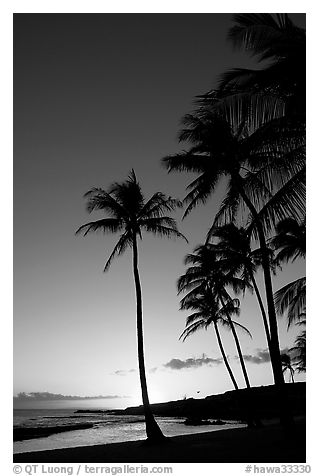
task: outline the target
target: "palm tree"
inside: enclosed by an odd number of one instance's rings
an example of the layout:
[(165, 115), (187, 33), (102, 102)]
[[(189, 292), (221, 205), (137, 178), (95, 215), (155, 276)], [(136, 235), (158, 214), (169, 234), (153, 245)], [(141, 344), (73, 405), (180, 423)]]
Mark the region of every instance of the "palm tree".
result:
[(230, 223), (223, 226), (215, 227), (211, 228), (207, 236), (207, 241), (215, 237), (219, 240), (216, 248), (219, 255), (224, 259), (229, 259), (230, 267), (239, 272), (245, 281), (251, 281), (261, 311), (268, 347), (271, 347), (269, 326), (268, 323), (266, 313), (259, 289), (255, 277), (255, 273), (258, 267), (261, 263), (261, 257), (259, 249), (252, 251), (250, 244), (250, 239), (245, 229), (237, 227), (234, 223)]
[(292, 364), (292, 360), (289, 354), (285, 353), (282, 353), (281, 356), (282, 365), (283, 373), (284, 373), (287, 371), (291, 372), (290, 373), (290, 377), (292, 381), (293, 384), (294, 382), (294, 373), (295, 371)]
[[(230, 327), (229, 321), (227, 315), (235, 314), (239, 315), (239, 302), (236, 298), (226, 305), (227, 309), (220, 307), (212, 295), (210, 291), (206, 290), (200, 295), (195, 298), (189, 299), (184, 306), (185, 309), (191, 309), (196, 311), (186, 317), (186, 326), (180, 337), (183, 341), (191, 335), (201, 329), (207, 330), (210, 325), (213, 325), (215, 332), (219, 348), (225, 365), (235, 389), (238, 390), (239, 388), (227, 358), (223, 345), (219, 329), (219, 324), (229, 329)], [(232, 320), (234, 326), (240, 328), (251, 335), (247, 328)]]
[(191, 265), (187, 270), (185, 274), (178, 279), (178, 293), (187, 292), (181, 301), (181, 309), (187, 309), (190, 303), (201, 294), (209, 292), (213, 295), (223, 310), (228, 321), (235, 343), (240, 363), (247, 388), (251, 388), (240, 344), (235, 327), (231, 318), (230, 311), (230, 306), (233, 301), (225, 288), (230, 287), (237, 293), (243, 290), (250, 284), (234, 275), (224, 267), (224, 260), (216, 260), (216, 252), (213, 245), (207, 244), (199, 246), (195, 249), (193, 254), (188, 254), (185, 259), (185, 264)]
[(180, 205), (180, 202), (159, 192), (155, 194), (146, 202), (133, 169), (127, 180), (122, 183), (113, 183), (108, 191), (98, 188), (93, 188), (85, 194), (88, 212), (102, 210), (107, 213), (108, 217), (82, 225), (76, 233), (84, 233), (84, 236), (91, 232), (101, 231), (115, 233), (122, 232), (120, 237), (104, 267), (104, 271), (107, 271), (113, 259), (123, 253), (128, 247), (132, 247), (133, 263), (133, 271), (135, 283), (136, 299), (138, 358), (140, 379), (146, 427), (147, 440), (151, 442), (165, 439), (152, 413), (149, 401), (146, 378), (144, 357), (142, 309), (142, 295), (138, 264), (138, 239), (142, 239), (142, 232), (146, 231), (164, 237), (174, 237), (186, 239), (178, 230), (175, 220), (163, 214), (170, 212)]

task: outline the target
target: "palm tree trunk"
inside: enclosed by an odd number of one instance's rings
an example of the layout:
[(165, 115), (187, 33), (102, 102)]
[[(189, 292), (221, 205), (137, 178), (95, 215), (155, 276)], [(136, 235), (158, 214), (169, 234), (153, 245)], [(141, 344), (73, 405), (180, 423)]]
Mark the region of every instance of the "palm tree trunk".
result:
[(258, 301), (262, 316), (265, 330), (268, 347), (270, 350), (271, 345), (271, 341), (269, 327), (265, 310), (261, 296), (253, 273), (252, 271), (250, 274), (255, 293)]
[(214, 320), (214, 326), (217, 338), (218, 343), (224, 362), (229, 374), (235, 389), (236, 390), (238, 390), (239, 389), (236, 381), (230, 366), (226, 355), (223, 347), (222, 342), (219, 331), (217, 323)]
[[(247, 389), (247, 393), (244, 398), (245, 402), (244, 405), (241, 397), (240, 407), (244, 409), (244, 413), (246, 413), (246, 419), (248, 427), (254, 427), (255, 425), (260, 426), (260, 422), (258, 418), (254, 418), (252, 414), (253, 402), (251, 391), (251, 387), (248, 376), (242, 353), (238, 337), (232, 320), (229, 314), (230, 313), (226, 313), (227, 318), (234, 338), (238, 355), (243, 373)], [(222, 307), (225, 308), (225, 303), (222, 295), (219, 296), (221, 303)]]
[[(230, 313), (226, 313), (227, 317), (235, 342), (238, 355), (242, 369), (246, 385), (247, 388), (251, 388), (247, 372), (242, 353), (238, 337), (232, 320), (229, 314)], [(223, 308), (226, 308), (226, 306), (222, 296), (220, 295), (219, 297)]]
[(143, 405), (145, 418), (147, 439), (149, 441), (156, 441), (165, 439), (165, 438), (152, 413), (149, 401), (146, 378), (144, 358), (143, 330), (142, 313), (142, 295), (138, 267), (138, 253), (136, 236), (134, 233), (133, 240), (133, 269), (136, 293), (137, 319), (137, 333), (138, 355), (139, 370)]
[(256, 223), (260, 247), (262, 254), (262, 264), (267, 302), (270, 334), (270, 345), (269, 350), (275, 384), (278, 390), (278, 400), (280, 411), (280, 417), (282, 425), (288, 429), (293, 423), (292, 413), (287, 404), (285, 381), (282, 368), (276, 311), (274, 301), (271, 273), (268, 252), (264, 230), (257, 211), (253, 204), (249, 199), (244, 190), (241, 177), (238, 172), (233, 177), (238, 187), (239, 192), (251, 213)]
[(239, 192), (255, 220), (259, 239), (259, 242), (262, 254), (262, 263), (268, 311), (270, 334), (270, 345), (269, 349), (275, 384), (280, 386), (285, 384), (282, 370), (279, 341), (276, 312), (274, 303), (272, 282), (271, 273), (265, 234), (256, 209), (251, 201), (250, 201), (245, 192), (242, 185), (242, 179), (238, 173), (235, 177)]

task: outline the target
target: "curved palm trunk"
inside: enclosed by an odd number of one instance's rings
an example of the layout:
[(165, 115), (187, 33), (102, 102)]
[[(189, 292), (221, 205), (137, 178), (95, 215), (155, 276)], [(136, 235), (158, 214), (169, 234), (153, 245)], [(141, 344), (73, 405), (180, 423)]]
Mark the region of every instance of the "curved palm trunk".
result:
[(138, 354), (138, 359), (140, 379), (145, 419), (147, 439), (150, 441), (156, 441), (165, 439), (165, 438), (152, 413), (149, 401), (146, 378), (144, 358), (143, 330), (142, 313), (142, 295), (138, 267), (138, 255), (136, 235), (133, 235), (133, 269), (136, 293), (137, 319), (137, 332)]
[[(232, 320), (228, 312), (226, 312), (226, 314), (235, 342), (236, 347), (238, 354), (244, 377), (246, 385), (247, 388), (251, 388), (247, 372), (242, 353), (238, 337)], [(221, 295), (219, 296), (222, 306), (222, 307), (226, 308), (226, 306), (223, 298)]]
[(271, 341), (269, 327), (265, 310), (261, 296), (254, 276), (252, 271), (250, 274), (251, 275), (251, 279), (254, 289), (259, 305), (261, 312), (265, 330), (268, 347), (270, 350), (271, 346)]
[(230, 366), (226, 355), (223, 347), (222, 342), (219, 331), (217, 323), (214, 320), (214, 326), (217, 338), (218, 343), (224, 362), (229, 374), (235, 389), (236, 390), (238, 390), (239, 389), (236, 381)]

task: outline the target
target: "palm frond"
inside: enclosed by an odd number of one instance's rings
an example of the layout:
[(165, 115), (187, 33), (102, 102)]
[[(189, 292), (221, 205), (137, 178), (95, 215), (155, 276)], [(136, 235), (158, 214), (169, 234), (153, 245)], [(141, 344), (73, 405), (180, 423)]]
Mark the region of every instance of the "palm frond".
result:
[(124, 208), (115, 200), (113, 196), (104, 190), (100, 188), (93, 188), (84, 194), (84, 197), (88, 199), (86, 208), (89, 213), (95, 210), (103, 210), (108, 213), (112, 216), (117, 218), (120, 217), (125, 217), (127, 214)]
[(179, 339), (181, 339), (184, 341), (191, 335), (199, 330), (204, 328), (205, 329), (207, 328), (206, 323), (207, 322), (203, 319), (204, 320), (200, 320), (186, 327), (180, 336)]
[(167, 168), (169, 173), (173, 171), (182, 172), (182, 171), (200, 173), (207, 168), (207, 164), (209, 159), (207, 156), (198, 154), (196, 155), (191, 153), (185, 152), (181, 152), (183, 153), (168, 156), (163, 158), (162, 161), (163, 166)]
[(207, 202), (215, 188), (221, 175), (218, 171), (215, 175), (211, 174), (204, 173), (202, 174), (189, 185), (188, 184), (187, 189), (191, 189), (186, 196), (183, 201), (184, 204), (187, 205), (184, 213), (183, 218), (189, 215), (190, 212), (200, 203), (204, 205)]
[(113, 250), (104, 267), (104, 272), (106, 272), (109, 268), (114, 258), (123, 254), (127, 247), (132, 245), (132, 241), (131, 237), (128, 232), (124, 232), (126, 233), (122, 234), (119, 240)]
[(296, 280), (287, 284), (277, 291), (274, 295), (274, 299), (277, 313), (282, 316), (287, 310), (288, 328), (289, 328), (293, 322), (298, 321), (303, 310), (305, 306), (306, 294), (306, 278), (304, 277)]
[(178, 200), (171, 197), (166, 197), (162, 192), (157, 192), (147, 201), (141, 210), (138, 217), (139, 218), (143, 219), (163, 216), (164, 213), (169, 211), (170, 212), (182, 206), (182, 201)]
[(235, 322), (232, 318), (232, 322), (236, 328), (240, 329), (242, 331), (246, 334), (252, 339), (253, 337), (250, 331), (244, 326), (236, 321)]
[(188, 243), (187, 239), (182, 233), (178, 231), (176, 221), (169, 217), (155, 217), (151, 218), (144, 219), (144, 220), (140, 219), (138, 223), (139, 227), (145, 230), (161, 237), (165, 237), (170, 238), (174, 237), (183, 239)]
[(226, 195), (222, 202), (220, 207), (215, 216), (214, 220), (210, 229), (207, 234), (206, 241), (210, 240), (214, 230), (221, 225), (224, 225), (228, 223), (234, 223), (241, 207), (243, 207), (243, 202), (241, 198), (237, 189), (233, 185), (232, 179), (230, 180), (227, 187)]
[(103, 231), (104, 233), (108, 232), (113, 233), (120, 231), (124, 225), (123, 220), (114, 218), (108, 218), (99, 220), (90, 222), (79, 227), (75, 234), (79, 234), (83, 232), (85, 237), (89, 232)]
[[(301, 220), (305, 217), (305, 200), (306, 196), (305, 181), (305, 166), (300, 171), (295, 174), (292, 178), (271, 197), (258, 213), (259, 219), (262, 223), (265, 231), (268, 234), (274, 229), (277, 222), (288, 217), (292, 217)], [(256, 238), (258, 235), (255, 220), (251, 217), (250, 217), (247, 231), (249, 235), (253, 234)]]
[(306, 233), (305, 220), (300, 223), (296, 220), (292, 218), (287, 218), (276, 224), (276, 234), (270, 241), (273, 248), (277, 250), (276, 260), (278, 263), (283, 262), (294, 261), (298, 258), (305, 258), (306, 252)]

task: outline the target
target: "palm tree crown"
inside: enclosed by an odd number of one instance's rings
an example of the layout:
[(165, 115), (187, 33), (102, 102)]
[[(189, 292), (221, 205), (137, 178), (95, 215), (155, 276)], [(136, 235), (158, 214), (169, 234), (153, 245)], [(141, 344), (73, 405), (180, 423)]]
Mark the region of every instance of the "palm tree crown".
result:
[[(182, 308), (195, 311), (187, 316), (185, 328), (180, 337), (184, 340), (200, 329), (207, 329), (212, 324), (219, 323), (223, 326), (230, 328), (229, 321), (227, 317), (229, 315), (239, 315), (240, 311), (240, 304), (238, 299), (232, 299), (223, 307), (219, 306), (216, 297), (213, 296), (211, 292), (207, 290), (195, 297), (193, 297), (187, 300)], [(251, 337), (249, 330), (245, 327), (232, 319), (233, 324), (247, 333)]]
[(82, 225), (76, 233), (84, 233), (84, 236), (91, 232), (99, 231), (114, 233), (121, 233), (120, 238), (113, 250), (104, 267), (104, 271), (107, 271), (115, 257), (124, 253), (128, 246), (133, 246), (133, 239), (137, 236), (142, 238), (142, 232), (146, 231), (164, 237), (177, 237), (187, 240), (183, 234), (178, 231), (176, 221), (172, 218), (163, 214), (172, 211), (181, 205), (180, 201), (166, 196), (160, 192), (155, 193), (148, 201), (145, 201), (140, 185), (137, 181), (134, 170), (132, 170), (127, 180), (123, 183), (116, 183), (112, 184), (108, 191), (98, 188), (93, 188), (84, 195), (88, 199), (87, 206), (87, 211), (90, 213), (96, 210), (102, 210), (108, 214), (108, 217)]

